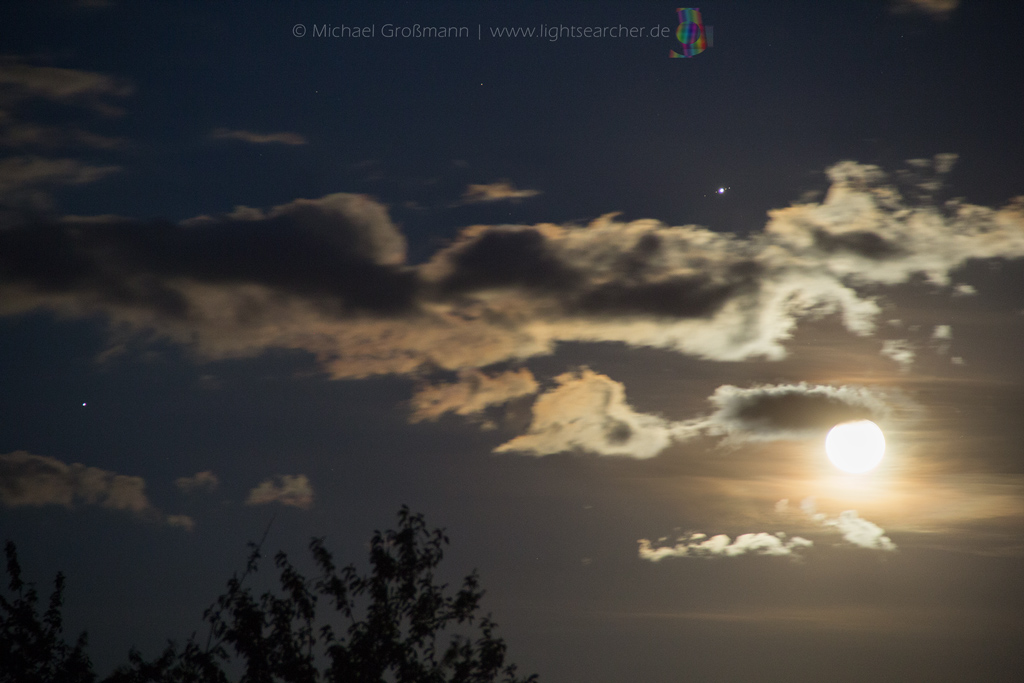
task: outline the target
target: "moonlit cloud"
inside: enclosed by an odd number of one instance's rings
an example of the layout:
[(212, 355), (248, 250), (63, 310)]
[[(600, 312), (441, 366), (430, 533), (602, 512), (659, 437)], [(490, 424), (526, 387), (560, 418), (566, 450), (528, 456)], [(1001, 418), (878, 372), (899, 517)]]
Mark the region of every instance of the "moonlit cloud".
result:
[(529, 189), (518, 189), (510, 182), (504, 181), (488, 184), (471, 184), (467, 186), (460, 202), (462, 204), (484, 203), (500, 201), (517, 201), (542, 194), (539, 190)]
[(112, 165), (100, 166), (90, 165), (74, 159), (65, 158), (55, 159), (33, 156), (17, 156), (0, 160), (0, 196), (9, 195), (13, 192), (40, 186), (69, 185), (78, 185), (94, 182), (121, 170), (118, 166)]
[(96, 134), (74, 127), (63, 127), (16, 121), (8, 112), (0, 111), (0, 147), (21, 148), (33, 147), (48, 149), (55, 149), (67, 147), (82, 147), (108, 150), (120, 148), (126, 144), (123, 139)]
[(476, 369), (463, 370), (460, 374), (457, 382), (430, 384), (420, 387), (414, 394), (410, 402), (412, 409), (411, 422), (437, 419), (446, 412), (453, 412), (461, 417), (481, 413), (491, 406), (500, 405), (517, 398), (537, 393), (539, 386), (532, 373), (525, 368), (490, 376)]
[(35, 455), (22, 450), (0, 455), (0, 502), (9, 507), (58, 505), (72, 509), (79, 505), (97, 506), (113, 510), (128, 512), (146, 519), (162, 519), (173, 526), (187, 527), (180, 516), (165, 517), (152, 506), (145, 493), (145, 481), (142, 477), (124, 475), (79, 463), (68, 464), (54, 457)]
[(659, 417), (635, 412), (626, 402), (624, 385), (606, 376), (585, 368), (577, 372), (564, 373), (555, 378), (559, 386), (539, 396), (533, 407), (533, 417), (527, 433), (495, 448), (496, 452), (525, 452), (540, 456), (567, 451), (580, 450), (607, 456), (626, 456), (640, 459), (654, 457), (670, 444), (672, 436), (671, 423)]
[(833, 528), (840, 532), (845, 541), (862, 548), (890, 551), (898, 548), (885, 533), (884, 529), (873, 523), (860, 517), (855, 510), (846, 510), (840, 513), (837, 517), (831, 518), (824, 514), (817, 511), (814, 499), (810, 497), (803, 500), (800, 507), (806, 516), (820, 526), (827, 528)]
[(27, 64), (18, 58), (4, 57), (0, 59), (0, 105), (9, 104), (31, 99), (42, 99), (67, 104), (76, 104), (88, 107), (106, 115), (115, 115), (123, 112), (108, 102), (109, 98), (124, 97), (134, 92), (132, 86), (123, 80), (99, 73), (81, 70)]
[(670, 421), (655, 415), (637, 413), (626, 402), (624, 384), (586, 368), (578, 372), (566, 373), (555, 378), (558, 386), (540, 395), (533, 406), (533, 418), (528, 432), (498, 447), (496, 452), (521, 451), (541, 455), (577, 450), (599, 454), (643, 458), (655, 457), (674, 441), (683, 441), (701, 436), (725, 438), (725, 442), (733, 444), (756, 441), (799, 440), (818, 438), (837, 423), (860, 419), (883, 420), (893, 409), (886, 397), (877, 391), (862, 387), (797, 384), (764, 385), (746, 388), (723, 384), (708, 400), (715, 409), (710, 414), (681, 421)]
[(250, 491), (246, 505), (262, 505), (276, 502), (283, 505), (307, 509), (312, 506), (314, 495), (313, 490), (306, 475), (300, 474), (296, 475), (280, 475), (262, 482)]
[(944, 19), (959, 6), (959, 0), (893, 0), (891, 7), (894, 12), (899, 13), (907, 13), (916, 12), (926, 14), (937, 19)]
[(182, 477), (175, 480), (175, 484), (180, 491), (187, 493), (203, 490), (210, 492), (214, 491), (219, 485), (219, 478), (211, 471), (201, 471), (190, 477)]
[(716, 408), (709, 416), (684, 422), (683, 434), (702, 433), (712, 436), (725, 436), (732, 442), (753, 441), (800, 440), (818, 437), (837, 423), (861, 419), (879, 420), (889, 414), (891, 409), (884, 396), (876, 391), (863, 387), (796, 384), (763, 385), (745, 389), (730, 385), (722, 385), (708, 400)]
[(709, 538), (704, 533), (694, 533), (679, 539), (675, 545), (655, 547), (648, 539), (639, 539), (639, 558), (653, 562), (657, 562), (668, 557), (735, 557), (748, 554), (772, 556), (779, 557), (794, 556), (799, 550), (813, 546), (813, 542), (800, 536), (788, 537), (782, 531), (774, 534), (760, 532), (741, 534), (733, 540), (723, 533)]
[[(799, 558), (798, 551), (814, 546), (813, 541), (799, 536), (789, 536), (782, 531), (773, 533), (762, 532), (742, 534), (733, 539), (723, 533), (710, 537), (703, 533), (690, 533), (678, 538), (674, 544), (666, 545), (668, 538), (662, 538), (655, 542), (645, 539), (639, 539), (639, 558), (653, 562), (676, 557), (734, 557), (749, 554)], [(879, 526), (862, 518), (853, 510), (845, 510), (836, 517), (830, 517), (817, 511), (814, 499), (810, 497), (801, 502), (800, 509), (804, 517), (819, 527), (836, 530), (847, 543), (865, 549), (892, 551), (898, 548)], [(775, 511), (780, 514), (789, 511), (789, 501), (784, 499), (775, 503)]]
[(210, 138), (218, 140), (237, 140), (255, 144), (270, 144), (303, 145), (307, 144), (306, 138), (294, 132), (260, 133), (242, 130), (235, 130), (224, 128), (218, 128), (210, 133)]
[(772, 211), (764, 230), (744, 239), (694, 226), (668, 226), (653, 220), (622, 222), (609, 214), (585, 226), (472, 226), (420, 266), (405, 263), (405, 240), (382, 205), (360, 195), (336, 194), (313, 200), (298, 200), (267, 210), (242, 207), (227, 215), (198, 217), (177, 226), (126, 221), (69, 222), (59, 219), (30, 226), (14, 224), (0, 232), (0, 315), (47, 309), (69, 316), (103, 315), (120, 328), (149, 331), (189, 346), (206, 358), (250, 356), (274, 347), (309, 351), (335, 379), (420, 372), (425, 368), (458, 371), (549, 354), (562, 342), (615, 342), (637, 347), (655, 347), (713, 361), (785, 358), (787, 342), (801, 320), (836, 314), (851, 334), (874, 335), (883, 288), (921, 277), (938, 287), (951, 288), (950, 273), (972, 259), (1018, 258), (1024, 255), (1024, 201), (997, 210), (953, 201), (941, 206), (902, 196), (896, 182), (875, 166), (843, 162), (829, 169), (831, 186), (823, 200)]
[(916, 353), (914, 345), (907, 339), (884, 340), (880, 354), (894, 361), (900, 365), (902, 370), (907, 371), (914, 362), (916, 358)]

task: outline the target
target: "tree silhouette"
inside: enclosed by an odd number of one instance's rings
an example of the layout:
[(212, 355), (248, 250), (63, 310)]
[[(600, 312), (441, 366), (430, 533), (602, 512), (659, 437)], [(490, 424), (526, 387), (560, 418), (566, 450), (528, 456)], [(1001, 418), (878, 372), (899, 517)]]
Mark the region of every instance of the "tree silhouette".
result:
[[(362, 574), (352, 563), (339, 570), (321, 538), (309, 544), (319, 575), (309, 580), (297, 571), (282, 551), (273, 558), (279, 573), (279, 592), (267, 591), (257, 598), (244, 582), (258, 570), (263, 542), (252, 543), (245, 571), (227, 581), (227, 590), (203, 614), (210, 629), (203, 645), (194, 634), (180, 647), (172, 641), (156, 659), (148, 661), (133, 647), (127, 664), (114, 671), (103, 683), (229, 683), (228, 671), (242, 671), (238, 683), (534, 683), (537, 677), (517, 678), (515, 665), (505, 663), (506, 647), (489, 616), (477, 616), (482, 592), (475, 570), (453, 594), (433, 576), (449, 540), (441, 529), (428, 530), (423, 517), (402, 506), (397, 530), (375, 531), (370, 544), (370, 571)], [(0, 634), (0, 681), (45, 681), (92, 682), (95, 678), (84, 652), (85, 634), (72, 649), (60, 639), (60, 597), (64, 578), (58, 574), (58, 586), (42, 624), (33, 610), (26, 612), (25, 603), (34, 606), (35, 594), (31, 591), (14, 604), (2, 602), (4, 622)], [(23, 591), (14, 546), (8, 542), (8, 573), (12, 575), (11, 591)], [(22, 651), (17, 670), (7, 670), (7, 652)], [(41, 630), (46, 636), (29, 640), (21, 633)], [(42, 672), (35, 678), (20, 675), (21, 671)], [(473, 637), (458, 633), (459, 629), (471, 629)]]
[(64, 639), (61, 611), (65, 579), (62, 573), (57, 573), (47, 611), (40, 617), (37, 611), (38, 595), (33, 586), (22, 581), (15, 545), (9, 540), (5, 545), (6, 567), (12, 601), (0, 594), (0, 683), (92, 683), (95, 679), (90, 661), (84, 651), (87, 641), (85, 632), (81, 634), (72, 648)]

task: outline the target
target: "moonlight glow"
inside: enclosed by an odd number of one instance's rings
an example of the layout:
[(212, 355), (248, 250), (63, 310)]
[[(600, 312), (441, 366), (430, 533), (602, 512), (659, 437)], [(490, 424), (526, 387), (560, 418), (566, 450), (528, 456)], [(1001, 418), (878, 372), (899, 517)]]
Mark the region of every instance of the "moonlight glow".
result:
[(835, 466), (844, 471), (851, 473), (861, 473), (869, 471), (879, 464), (885, 451), (885, 440), (881, 429), (873, 422), (865, 420), (839, 424), (832, 428), (826, 437), (825, 446), (828, 457)]

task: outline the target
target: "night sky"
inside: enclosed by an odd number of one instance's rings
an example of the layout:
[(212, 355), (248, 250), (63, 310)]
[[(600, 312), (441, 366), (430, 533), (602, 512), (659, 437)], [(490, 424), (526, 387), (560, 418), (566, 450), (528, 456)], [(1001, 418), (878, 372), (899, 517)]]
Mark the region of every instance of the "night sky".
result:
[[(0, 537), (16, 542), (26, 574), (44, 587), (59, 569), (68, 574), (65, 613), (71, 635), (86, 627), (99, 674), (125, 662), (131, 645), (154, 657), (169, 638), (186, 639), (269, 523), (267, 546), (312, 571), (306, 542), (321, 535), (340, 562), (364, 562), (372, 530), (393, 526), (403, 503), (449, 534), (444, 574), (453, 583), (476, 567), (511, 662), (549, 682), (802, 681), (1020, 681), (1024, 676), (1024, 48), (1024, 6), (1013, 2), (910, 0), (899, 2), (706, 2), (699, 6), (713, 45), (679, 60), (676, 6), (658, 2), (218, 3), (68, 2), (4, 3), (0, 23)], [(835, 424), (868, 419), (883, 429), (887, 446), (881, 465), (861, 475), (840, 471), (826, 457), (825, 436)]]

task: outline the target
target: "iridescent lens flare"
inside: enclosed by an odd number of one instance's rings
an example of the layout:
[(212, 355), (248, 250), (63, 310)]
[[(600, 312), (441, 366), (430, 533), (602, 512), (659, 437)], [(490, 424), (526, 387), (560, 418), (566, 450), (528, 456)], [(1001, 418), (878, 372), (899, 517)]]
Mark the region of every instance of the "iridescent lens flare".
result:
[(879, 464), (885, 452), (885, 438), (880, 428), (873, 422), (866, 420), (838, 424), (830, 430), (825, 441), (826, 452), (831, 462), (841, 470), (851, 473), (861, 473), (869, 471)]

